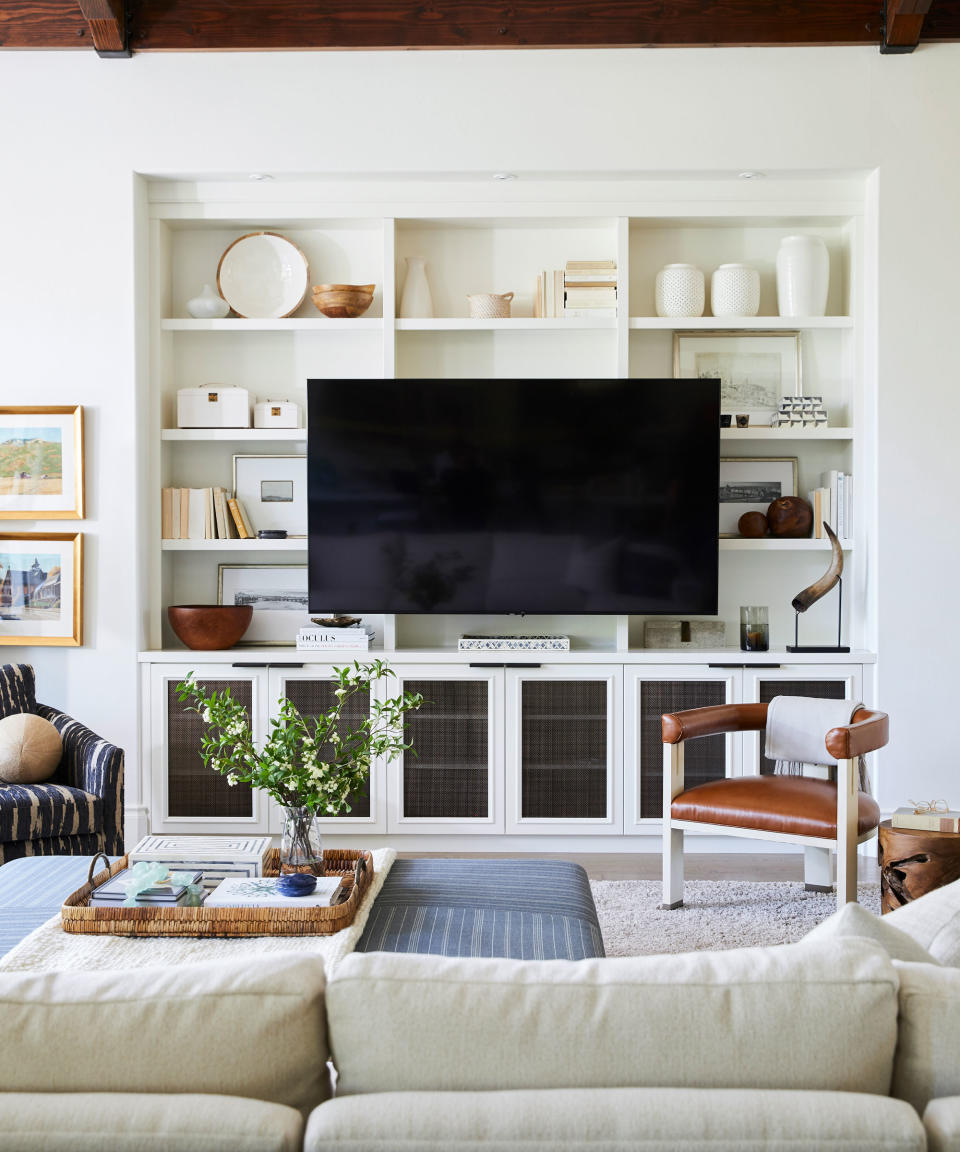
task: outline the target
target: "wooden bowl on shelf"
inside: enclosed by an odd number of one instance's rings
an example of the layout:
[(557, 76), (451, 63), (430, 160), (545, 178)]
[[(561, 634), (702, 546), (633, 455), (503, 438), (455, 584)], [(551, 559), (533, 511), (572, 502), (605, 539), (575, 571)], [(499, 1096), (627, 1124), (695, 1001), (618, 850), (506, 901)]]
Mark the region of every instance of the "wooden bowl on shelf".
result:
[(231, 648), (242, 638), (252, 619), (253, 609), (251, 605), (172, 605), (167, 608), (168, 619), (174, 632), (187, 647), (194, 650), (217, 650)]
[(312, 302), (322, 314), (330, 318), (356, 318), (363, 315), (372, 303), (375, 285), (326, 284), (312, 287)]

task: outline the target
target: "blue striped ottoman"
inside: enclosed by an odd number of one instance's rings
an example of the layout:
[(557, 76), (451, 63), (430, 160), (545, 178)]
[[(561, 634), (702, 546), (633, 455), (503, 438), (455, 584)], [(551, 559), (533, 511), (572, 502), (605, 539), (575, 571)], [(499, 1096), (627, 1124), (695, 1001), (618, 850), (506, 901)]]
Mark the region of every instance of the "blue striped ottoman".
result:
[(605, 956), (597, 914), (585, 870), (572, 862), (523, 859), (499, 860), (432, 859), (396, 859), (372, 908), (357, 950), (422, 953), (464, 957), (503, 957), (521, 959), (580, 959)]
[[(457, 860), (437, 858), (395, 861), (372, 908), (357, 950), (429, 953), (453, 956), (488, 956), (528, 959), (580, 959), (604, 955), (601, 933), (586, 873), (579, 865), (564, 861), (514, 860)], [(34, 929), (58, 913), (63, 897), (86, 883), (91, 856), (44, 857), (16, 859), (0, 867), (0, 957)]]

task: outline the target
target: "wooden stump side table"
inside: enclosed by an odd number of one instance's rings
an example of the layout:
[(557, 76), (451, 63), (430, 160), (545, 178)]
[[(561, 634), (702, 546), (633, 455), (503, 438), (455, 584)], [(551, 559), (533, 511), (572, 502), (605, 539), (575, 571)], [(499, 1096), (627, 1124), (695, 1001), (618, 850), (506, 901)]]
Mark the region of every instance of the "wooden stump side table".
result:
[(960, 878), (960, 833), (952, 833), (892, 827), (890, 820), (880, 822), (878, 833), (878, 862), (881, 873), (881, 913), (888, 913), (930, 891)]

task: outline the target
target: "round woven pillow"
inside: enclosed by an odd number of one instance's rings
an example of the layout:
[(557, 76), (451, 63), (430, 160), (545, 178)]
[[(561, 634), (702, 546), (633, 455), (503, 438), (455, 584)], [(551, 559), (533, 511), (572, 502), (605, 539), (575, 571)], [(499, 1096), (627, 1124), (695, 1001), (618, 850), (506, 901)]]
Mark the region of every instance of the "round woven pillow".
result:
[(0, 782), (11, 784), (32, 784), (44, 781), (54, 774), (60, 762), (62, 751), (61, 737), (54, 725), (42, 717), (27, 713), (19, 713), (0, 719)]

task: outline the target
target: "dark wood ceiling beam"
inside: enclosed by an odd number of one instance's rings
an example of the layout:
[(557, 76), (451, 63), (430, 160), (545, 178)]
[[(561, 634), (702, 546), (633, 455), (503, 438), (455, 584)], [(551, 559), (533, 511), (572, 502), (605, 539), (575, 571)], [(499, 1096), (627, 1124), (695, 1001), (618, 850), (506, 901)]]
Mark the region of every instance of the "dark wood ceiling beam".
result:
[(886, 54), (911, 52), (918, 46), (924, 21), (932, 5), (932, 0), (885, 0), (883, 34), (881, 52)]
[(125, 8), (125, 0), (79, 0), (79, 7), (90, 27), (95, 49), (101, 57), (127, 57), (131, 54), (128, 47)]
[[(795, 0), (783, 3), (752, 0), (492, 0), (276, 0), (127, 0), (127, 42), (134, 51), (443, 48), (760, 46), (767, 45), (882, 45), (885, 0)], [(0, 47), (93, 47), (94, 34), (117, 41), (122, 0), (1, 0), (0, 5)], [(925, 19), (919, 8), (930, 8), (930, 0), (886, 0), (888, 43), (908, 43), (922, 26), (923, 41), (960, 40), (960, 0), (937, 0)], [(80, 7), (90, 15), (89, 25)]]

